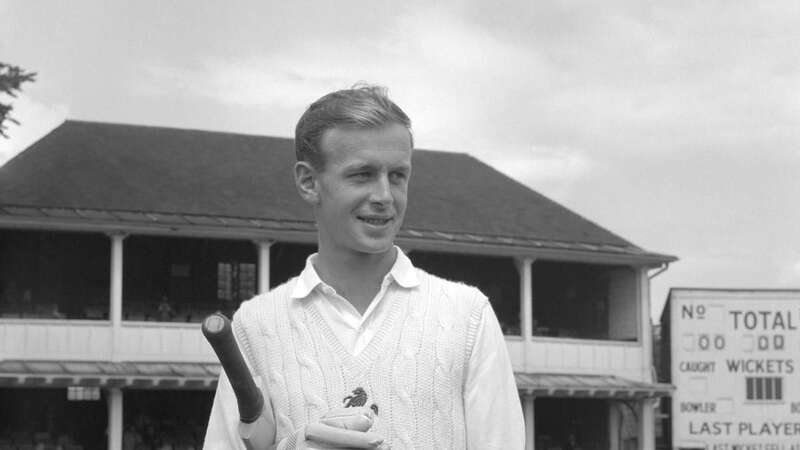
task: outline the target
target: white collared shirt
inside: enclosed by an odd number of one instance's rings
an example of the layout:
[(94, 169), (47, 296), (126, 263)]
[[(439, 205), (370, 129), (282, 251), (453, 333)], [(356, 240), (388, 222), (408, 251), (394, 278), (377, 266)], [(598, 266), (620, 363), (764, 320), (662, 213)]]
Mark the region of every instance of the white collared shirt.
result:
[(405, 254), (397, 247), (397, 257), (389, 272), (384, 277), (378, 292), (362, 316), (349, 301), (337, 293), (334, 288), (321, 280), (313, 264), (316, 258), (316, 254), (309, 256), (290, 297), (297, 300), (291, 307), (301, 307), (300, 302), (314, 302), (321, 314), (345, 348), (354, 356), (358, 355), (372, 339), (385, 316), (387, 303), (386, 299), (388, 290), (409, 289), (419, 285), (415, 268)]
[[(468, 449), (523, 449), (525, 434), (521, 405), (505, 340), (494, 312), (487, 302), (477, 330), (475, 344), (469, 360), (463, 394)], [(397, 247), (397, 257), (394, 264), (382, 281), (380, 289), (362, 316), (354, 306), (320, 278), (313, 265), (316, 253), (308, 258), (291, 294), (291, 308), (303, 308), (303, 302), (315, 302), (319, 312), (345, 348), (355, 356), (362, 351), (374, 336), (388, 312), (388, 301), (397, 290), (414, 288), (419, 285), (417, 270), (405, 254)], [(226, 427), (224, 410), (228, 411), (227, 417), (233, 416), (236, 406), (235, 399), (223, 374), (215, 397), (205, 441), (204, 449), (243, 448), (240, 441), (232, 442), (230, 436), (236, 436), (235, 423), (229, 421)]]

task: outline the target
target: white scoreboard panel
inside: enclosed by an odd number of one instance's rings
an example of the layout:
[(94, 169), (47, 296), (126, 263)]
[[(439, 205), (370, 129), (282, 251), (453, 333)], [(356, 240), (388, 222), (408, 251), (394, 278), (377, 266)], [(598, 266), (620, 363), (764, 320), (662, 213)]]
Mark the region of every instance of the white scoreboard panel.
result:
[(800, 450), (800, 291), (673, 289), (670, 295), (671, 373), (676, 390), (672, 399), (672, 435), (674, 449), (741, 450)]

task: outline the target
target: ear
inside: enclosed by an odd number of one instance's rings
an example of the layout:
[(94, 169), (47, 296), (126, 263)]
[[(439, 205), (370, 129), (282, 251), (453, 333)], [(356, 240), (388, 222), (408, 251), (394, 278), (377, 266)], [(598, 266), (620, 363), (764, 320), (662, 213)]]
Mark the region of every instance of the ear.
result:
[(307, 161), (298, 161), (294, 167), (294, 172), (295, 184), (299, 194), (305, 201), (311, 204), (317, 204), (319, 201), (319, 196), (318, 173)]

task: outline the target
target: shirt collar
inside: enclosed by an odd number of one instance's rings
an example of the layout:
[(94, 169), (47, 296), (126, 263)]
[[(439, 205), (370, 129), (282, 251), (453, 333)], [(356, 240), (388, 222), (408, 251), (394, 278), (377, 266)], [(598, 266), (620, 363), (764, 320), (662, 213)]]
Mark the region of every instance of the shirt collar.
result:
[[(396, 259), (392, 267), (386, 277), (390, 277), (400, 286), (404, 288), (412, 288), (419, 285), (416, 270), (411, 261), (399, 247), (395, 246), (397, 253)], [(307, 297), (317, 286), (324, 283), (319, 276), (313, 265), (315, 259), (318, 253), (314, 253), (307, 258), (305, 267), (299, 275), (290, 297), (298, 299)]]

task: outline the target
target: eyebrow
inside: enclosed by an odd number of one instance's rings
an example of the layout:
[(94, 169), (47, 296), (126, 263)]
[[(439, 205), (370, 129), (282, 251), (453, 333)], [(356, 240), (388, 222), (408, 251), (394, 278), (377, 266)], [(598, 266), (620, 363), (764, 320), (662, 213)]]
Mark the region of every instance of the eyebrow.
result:
[(367, 163), (355, 163), (353, 164), (345, 167), (344, 170), (346, 172), (354, 172), (364, 170), (373, 170), (375, 166), (371, 164)]
[[(366, 162), (361, 163), (357, 162), (351, 165), (343, 167), (343, 171), (349, 173), (361, 171), (363, 170), (372, 171), (376, 169), (376, 165)], [(389, 167), (389, 171), (395, 171), (400, 170), (406, 172), (411, 172), (411, 164), (401, 164), (400, 165)]]

